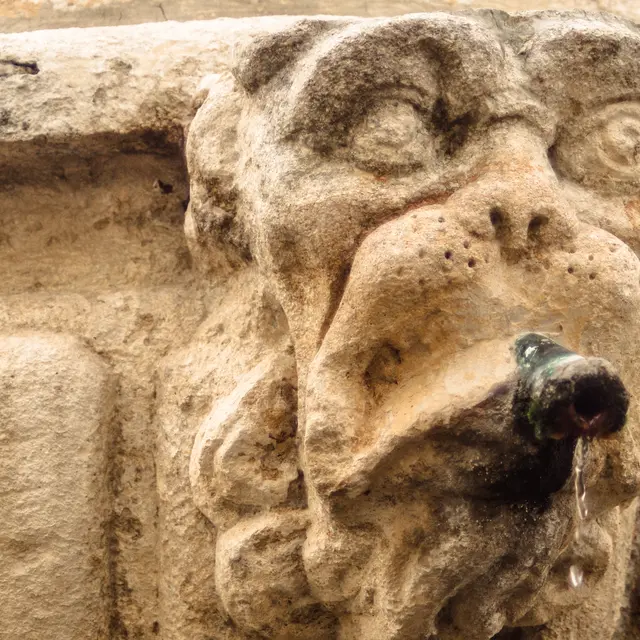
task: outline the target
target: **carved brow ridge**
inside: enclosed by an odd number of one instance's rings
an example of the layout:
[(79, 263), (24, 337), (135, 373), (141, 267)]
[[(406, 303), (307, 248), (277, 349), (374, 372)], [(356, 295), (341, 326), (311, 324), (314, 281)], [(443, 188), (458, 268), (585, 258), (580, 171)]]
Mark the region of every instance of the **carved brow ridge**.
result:
[(298, 64), (293, 73), (289, 96), (291, 130), (305, 129), (317, 130), (330, 129), (352, 116), (362, 99), (378, 90), (413, 89), (418, 94), (435, 99), (440, 92), (453, 102), (449, 105), (452, 117), (463, 115), (469, 104), (487, 94), (500, 92), (505, 80), (503, 51), (496, 36), (477, 21), (466, 17), (435, 13), (359, 22), (331, 34), (315, 45)]
[[(625, 98), (640, 98), (640, 35), (623, 25), (610, 25), (603, 22), (578, 21), (567, 24), (560, 22), (552, 24), (532, 38), (526, 57), (525, 69), (542, 86), (562, 87), (562, 94), (554, 98), (570, 98), (580, 103), (593, 105), (604, 102), (610, 102)], [(585, 87), (590, 87), (592, 91), (585, 91)]]

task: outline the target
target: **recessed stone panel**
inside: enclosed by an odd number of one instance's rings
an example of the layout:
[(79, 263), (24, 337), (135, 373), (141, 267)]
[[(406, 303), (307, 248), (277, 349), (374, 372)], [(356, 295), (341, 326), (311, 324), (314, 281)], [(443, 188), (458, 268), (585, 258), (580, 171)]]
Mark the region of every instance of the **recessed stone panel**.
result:
[(107, 518), (109, 508), (106, 447), (113, 400), (113, 389), (107, 367), (99, 358), (71, 337), (50, 335), (26, 335), (0, 338), (0, 500), (2, 516), (0, 520), (0, 555), (3, 561), (0, 577), (2, 637), (26, 640), (99, 640), (108, 637), (108, 602), (109, 580), (106, 556), (108, 535)]

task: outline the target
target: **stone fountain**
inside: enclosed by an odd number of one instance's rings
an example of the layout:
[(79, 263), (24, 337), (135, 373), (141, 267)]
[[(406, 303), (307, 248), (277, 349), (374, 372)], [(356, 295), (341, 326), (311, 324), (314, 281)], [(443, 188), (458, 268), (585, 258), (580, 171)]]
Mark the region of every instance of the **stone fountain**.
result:
[(509, 14), (490, 11), (424, 13), (385, 18), (276, 17), (24, 33), (0, 36), (0, 321), (0, 448), (2, 637), (26, 640), (212, 640), (488, 640), (492, 638), (632, 640), (633, 539), (640, 482), (638, 409), (640, 309), (640, 27), (612, 15), (552, 11)]

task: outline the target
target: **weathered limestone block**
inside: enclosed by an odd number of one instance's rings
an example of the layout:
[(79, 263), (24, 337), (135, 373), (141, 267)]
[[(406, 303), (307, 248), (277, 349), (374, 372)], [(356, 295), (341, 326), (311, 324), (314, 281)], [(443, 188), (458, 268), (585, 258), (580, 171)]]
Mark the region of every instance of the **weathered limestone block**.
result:
[[(100, 154), (88, 160), (67, 155), (55, 174), (29, 172), (30, 183), (9, 184), (0, 190), (0, 324), (8, 335), (71, 334), (108, 364), (117, 381), (108, 457), (110, 462), (107, 478), (111, 504), (106, 531), (110, 572), (107, 588), (102, 595), (110, 612), (111, 637), (152, 638), (158, 636), (157, 555), (157, 514), (155, 451), (156, 370), (165, 355), (188, 340), (205, 315), (207, 288), (196, 281), (182, 229), (186, 188), (181, 158), (140, 153), (115, 156)], [(8, 627), (2, 631), (12, 638), (20, 636)], [(83, 425), (74, 425), (82, 433)]]
[(633, 20), (640, 20), (640, 8), (634, 0), (382, 0), (350, 0), (338, 3), (333, 0), (262, 0), (256, 3), (243, 0), (218, 0), (214, 2), (203, 2), (199, 0), (163, 0), (159, 3), (155, 0), (0, 0), (0, 30), (6, 32), (29, 31), (67, 27), (84, 27), (146, 23), (179, 20), (211, 20), (215, 18), (240, 18), (252, 16), (287, 15), (338, 15), (372, 17), (390, 16), (421, 12), (463, 10), (483, 8), (518, 11), (554, 9), (558, 10), (579, 9), (591, 11), (608, 11)]
[(0, 614), (3, 621), (2, 637), (40, 640), (44, 638), (107, 639), (110, 612), (105, 593), (108, 588), (107, 529), (111, 508), (107, 484), (110, 423), (113, 417), (114, 387), (108, 368), (98, 356), (70, 337), (40, 334), (0, 338), (0, 454), (3, 460), (0, 470), (0, 501), (2, 508), (0, 527), (0, 554), (2, 558)]
[(3, 89), (0, 105), (0, 159), (10, 154), (5, 164), (14, 169), (9, 173), (3, 172), (3, 181), (24, 182), (34, 178), (33, 174), (17, 172), (22, 151), (41, 162), (73, 151), (76, 166), (112, 151), (130, 155), (150, 150), (162, 155), (178, 154), (183, 127), (192, 117), (192, 103), (200, 81), (208, 74), (228, 69), (232, 50), (236, 43), (253, 34), (280, 29), (294, 18), (267, 18), (260, 21), (222, 21), (141, 25), (136, 27), (90, 28), (42, 33), (4, 34), (0, 43), (0, 79)]

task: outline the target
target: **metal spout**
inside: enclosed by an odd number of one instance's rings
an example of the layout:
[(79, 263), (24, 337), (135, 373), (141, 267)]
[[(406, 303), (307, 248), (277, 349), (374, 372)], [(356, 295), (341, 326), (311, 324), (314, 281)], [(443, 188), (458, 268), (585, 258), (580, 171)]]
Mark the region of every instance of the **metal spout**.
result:
[(533, 332), (517, 338), (514, 349), (520, 377), (515, 404), (516, 419), (520, 430), (528, 434), (538, 441), (605, 437), (622, 429), (625, 423), (629, 404), (629, 395), (619, 377), (609, 362), (600, 358), (586, 358), (570, 351), (545, 336)]

